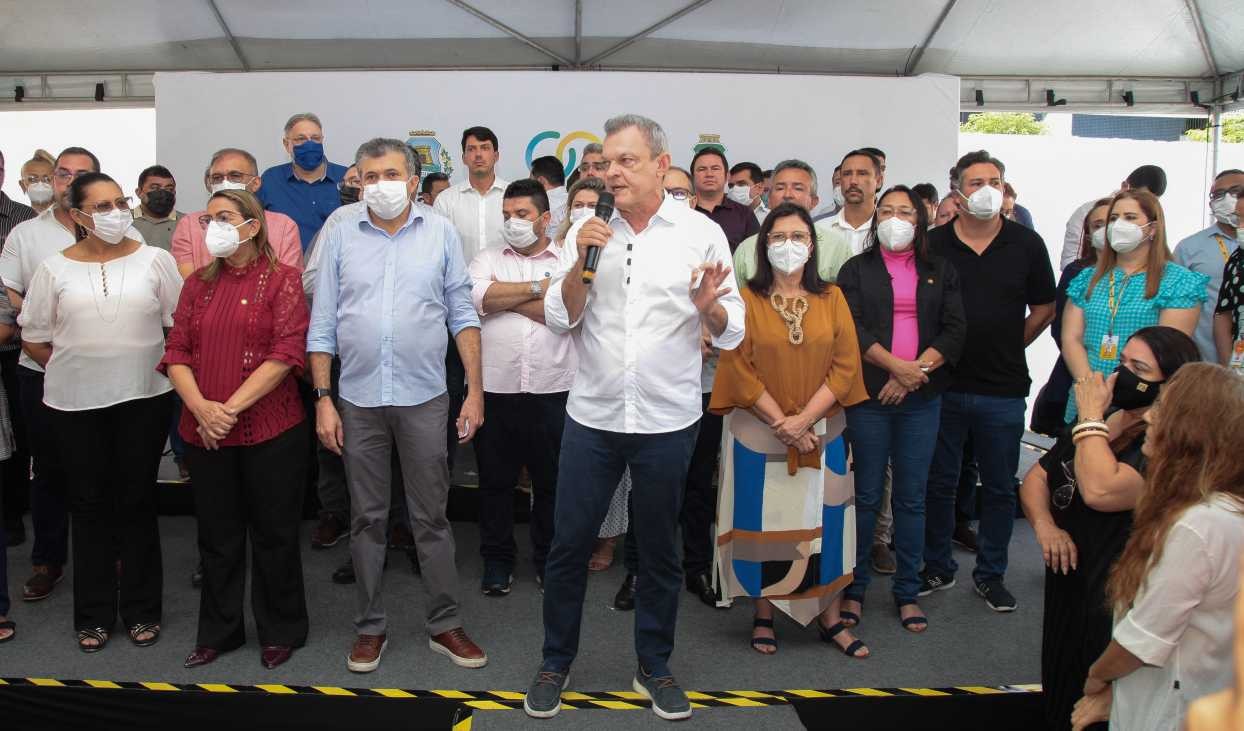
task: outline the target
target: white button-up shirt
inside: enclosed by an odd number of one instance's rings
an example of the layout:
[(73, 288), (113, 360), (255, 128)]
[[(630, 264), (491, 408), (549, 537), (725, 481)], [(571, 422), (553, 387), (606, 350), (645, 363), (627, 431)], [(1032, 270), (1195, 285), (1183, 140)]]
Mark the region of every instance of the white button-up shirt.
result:
[(871, 216), (857, 228), (850, 225), (845, 218), (845, 208), (833, 216), (829, 222), (832, 229), (841, 232), (849, 243), (852, 256), (857, 255), (863, 252), (867, 235), (873, 219)]
[[(545, 300), (546, 324), (556, 332), (572, 331), (580, 368), (569, 395), (566, 413), (583, 426), (612, 432), (657, 434), (680, 430), (694, 423), (702, 415), (700, 334), (702, 320), (689, 295), (693, 269), (718, 262), (731, 263), (729, 246), (718, 224), (667, 195), (645, 229), (637, 234), (617, 211), (609, 223), (615, 235), (601, 251), (596, 279), (590, 290), (580, 319), (572, 322), (562, 296), (562, 282), (578, 260), (577, 235), (584, 222), (578, 222), (569, 230), (562, 255)], [(744, 304), (736, 288), (718, 300), (727, 313), (726, 329), (712, 340), (714, 347), (733, 350), (744, 339)]]
[(558, 266), (562, 249), (551, 242), (543, 252), (526, 257), (509, 246), (484, 249), (477, 254), (469, 266), (474, 304), (481, 320), (483, 388), (485, 392), (548, 394), (568, 391), (574, 381), (577, 359), (571, 338), (566, 332), (558, 332), (521, 314), (507, 310), (485, 314), (483, 303), (488, 289), (496, 282), (532, 282), (550, 278)]
[(450, 219), (457, 230), (462, 241), (464, 258), (469, 263), (480, 250), (491, 247), (500, 247), (504, 245), (502, 234), (503, 221), (502, 206), (504, 192), (509, 182), (496, 177), (491, 187), (483, 196), (474, 189), (469, 181), (446, 189), (436, 198), (434, 210)]

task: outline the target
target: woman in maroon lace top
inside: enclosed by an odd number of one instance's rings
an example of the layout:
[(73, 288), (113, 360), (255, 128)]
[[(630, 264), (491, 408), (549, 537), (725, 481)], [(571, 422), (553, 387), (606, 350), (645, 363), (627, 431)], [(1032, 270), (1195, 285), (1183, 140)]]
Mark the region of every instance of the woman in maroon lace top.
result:
[(307, 428), (295, 381), (304, 366), (309, 315), (298, 270), (278, 262), (268, 240), (262, 206), (249, 192), (228, 190), (213, 195), (201, 220), (213, 261), (190, 276), (184, 284), (160, 369), (166, 372), (184, 403), (178, 431), (186, 441), (195, 499), (200, 551), (204, 569), (197, 643), (184, 665), (188, 668), (206, 664), (245, 643), (243, 609), (247, 533), (252, 539), (252, 605), (265, 668), (277, 667), (305, 642), (308, 626), (298, 536), (306, 468)]

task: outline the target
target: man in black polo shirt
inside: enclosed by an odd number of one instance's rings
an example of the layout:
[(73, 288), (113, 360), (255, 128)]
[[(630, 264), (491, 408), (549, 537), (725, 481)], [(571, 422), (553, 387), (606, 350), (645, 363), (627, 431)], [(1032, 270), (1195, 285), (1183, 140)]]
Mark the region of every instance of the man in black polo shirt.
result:
[(705, 147), (694, 155), (691, 168), (697, 201), (695, 210), (702, 212), (717, 223), (724, 232), (732, 254), (742, 240), (759, 232), (759, 223), (749, 206), (740, 204), (726, 197), (729, 165), (723, 152), (715, 147)]
[(1004, 165), (983, 150), (964, 155), (958, 162), (958, 216), (950, 223), (930, 231), (930, 250), (951, 262), (959, 274), (968, 326), (967, 340), (950, 387), (943, 397), (940, 428), (927, 488), (925, 566), (920, 596), (953, 587), (957, 567), (950, 546), (955, 525), (955, 501), (965, 439), (971, 437), (979, 465), (982, 488), (977, 560), (973, 576), (975, 588), (991, 609), (1001, 612), (1014, 611), (1017, 602), (1003, 584), (1016, 506), (1015, 480), (1030, 382), (1024, 350), (1053, 321), (1056, 286), (1045, 243), (1035, 231), (1000, 216), (1004, 182)]

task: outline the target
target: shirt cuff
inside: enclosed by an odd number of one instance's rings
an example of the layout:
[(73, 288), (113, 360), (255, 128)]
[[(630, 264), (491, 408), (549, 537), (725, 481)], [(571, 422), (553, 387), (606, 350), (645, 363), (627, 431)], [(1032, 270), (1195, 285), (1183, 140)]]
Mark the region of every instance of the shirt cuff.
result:
[(1130, 610), (1113, 630), (1113, 639), (1147, 665), (1162, 667), (1176, 645), (1151, 633), (1139, 625), (1133, 618)]

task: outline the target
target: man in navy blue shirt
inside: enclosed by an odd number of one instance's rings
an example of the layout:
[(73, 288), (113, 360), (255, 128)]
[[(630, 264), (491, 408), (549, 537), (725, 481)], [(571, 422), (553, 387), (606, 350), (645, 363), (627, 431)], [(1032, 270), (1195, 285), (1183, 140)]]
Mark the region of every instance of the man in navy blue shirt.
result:
[(262, 174), (262, 185), (257, 195), (266, 208), (287, 215), (297, 223), (304, 254), (326, 219), (340, 204), (339, 186), (344, 178), (347, 167), (327, 161), (324, 154), (324, 137), (320, 119), (314, 113), (301, 113), (293, 115), (285, 124), (283, 145), (292, 162), (270, 167)]

